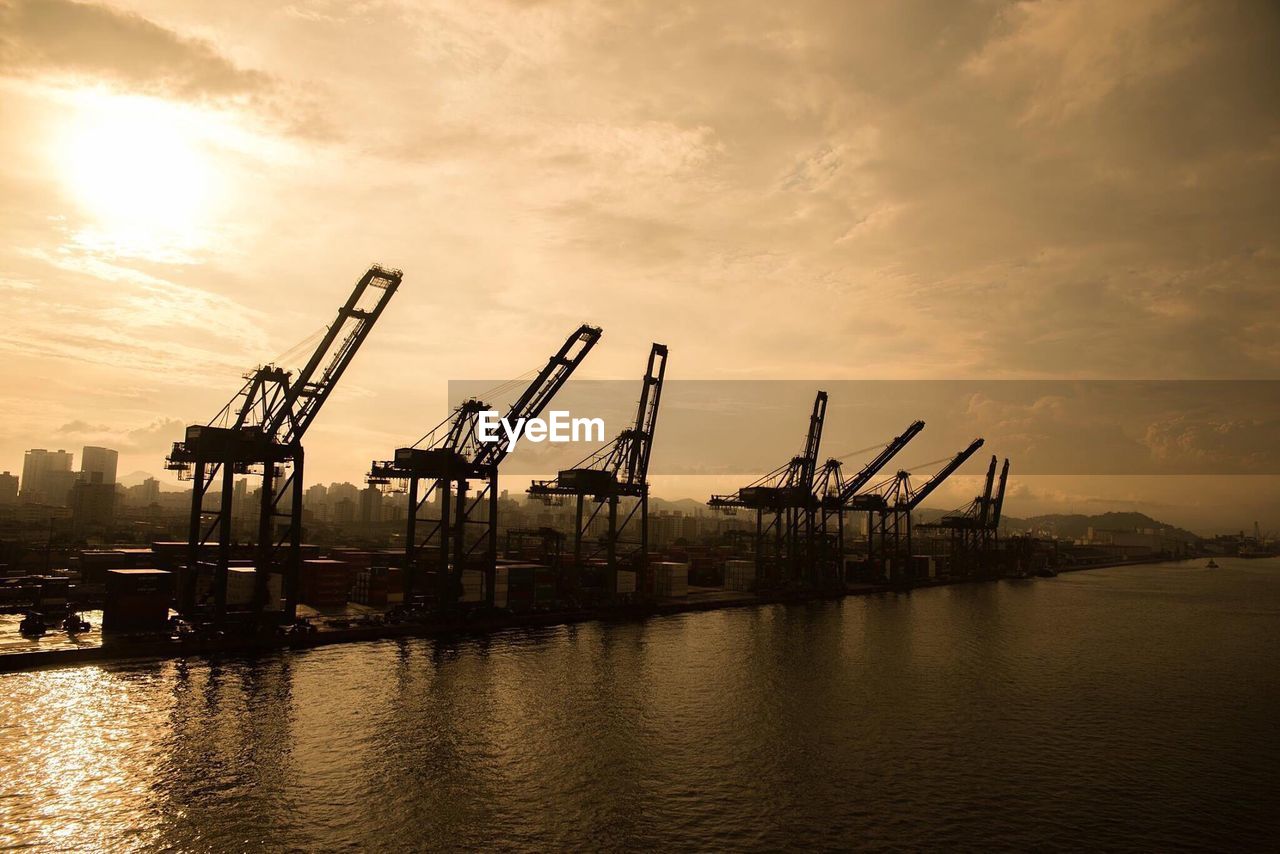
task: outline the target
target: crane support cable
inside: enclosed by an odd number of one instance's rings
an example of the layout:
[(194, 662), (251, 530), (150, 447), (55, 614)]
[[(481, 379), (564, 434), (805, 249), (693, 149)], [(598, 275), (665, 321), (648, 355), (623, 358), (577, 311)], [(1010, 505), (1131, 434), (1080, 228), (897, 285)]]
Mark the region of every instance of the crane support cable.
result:
[(874, 445), (848, 452), (848, 453), (832, 458), (840, 461), (844, 461), (856, 456), (860, 456), (871, 452), (880, 450), (885, 447), (883, 443), (879, 443)]
[(900, 470), (915, 473), (922, 469), (942, 463), (948, 462), (953, 459), (952, 455), (938, 459), (924, 462), (910, 466), (905, 466)]

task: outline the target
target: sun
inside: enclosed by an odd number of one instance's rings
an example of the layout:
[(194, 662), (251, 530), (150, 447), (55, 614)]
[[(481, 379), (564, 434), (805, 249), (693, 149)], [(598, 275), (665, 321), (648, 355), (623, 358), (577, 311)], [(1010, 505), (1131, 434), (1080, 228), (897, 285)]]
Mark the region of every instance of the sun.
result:
[(184, 252), (200, 245), (211, 214), (215, 185), (215, 168), (199, 115), (184, 107), (152, 98), (103, 95), (80, 99), (55, 151), (58, 171), (74, 204), (85, 221), (76, 239), (123, 254), (159, 256), (167, 252)]

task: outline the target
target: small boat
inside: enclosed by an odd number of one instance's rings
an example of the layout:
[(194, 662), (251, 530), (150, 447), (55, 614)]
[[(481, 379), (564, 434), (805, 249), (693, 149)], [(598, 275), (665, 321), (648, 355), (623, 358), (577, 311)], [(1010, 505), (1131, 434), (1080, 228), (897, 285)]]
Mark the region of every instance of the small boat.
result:
[(1218, 564), (1211, 558), (1206, 565), (1206, 568), (1214, 569), (1218, 568)]
[(1052, 578), (1056, 577), (1058, 573), (1051, 567), (1045, 566), (1037, 569), (1036, 575), (1043, 578)]

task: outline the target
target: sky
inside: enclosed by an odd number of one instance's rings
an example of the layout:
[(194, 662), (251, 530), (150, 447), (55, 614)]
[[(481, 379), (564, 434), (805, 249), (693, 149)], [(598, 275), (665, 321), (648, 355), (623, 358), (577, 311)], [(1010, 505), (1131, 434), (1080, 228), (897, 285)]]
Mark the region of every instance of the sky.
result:
[[(539, 365), (581, 321), (605, 330), (580, 374), (597, 379), (638, 378), (650, 341), (670, 345), (670, 378), (714, 380), (1001, 379), (1274, 379), (1280, 371), (1280, 67), (1280, 7), (1268, 2), (697, 2), (245, 2), (0, 0), (0, 354), (0, 469), (20, 470), (23, 449), (104, 444), (121, 449), (121, 470), (160, 473), (164, 452), (186, 424), (207, 421), (238, 387), (242, 373), (288, 350), (326, 323), (372, 261), (404, 269), (404, 283), (307, 438), (309, 479), (359, 481), (371, 460), (415, 439), (444, 416), (449, 379), (513, 377)], [(1196, 529), (1280, 526), (1280, 483), (1275, 476), (1021, 477), (1015, 462), (1009, 514), (1136, 508)], [(1268, 414), (1207, 424), (1197, 435), (1280, 434)], [(658, 494), (699, 496), (730, 484), (655, 479)], [(846, 425), (827, 435), (846, 450), (888, 440)], [(939, 501), (964, 504), (974, 477), (950, 482)]]

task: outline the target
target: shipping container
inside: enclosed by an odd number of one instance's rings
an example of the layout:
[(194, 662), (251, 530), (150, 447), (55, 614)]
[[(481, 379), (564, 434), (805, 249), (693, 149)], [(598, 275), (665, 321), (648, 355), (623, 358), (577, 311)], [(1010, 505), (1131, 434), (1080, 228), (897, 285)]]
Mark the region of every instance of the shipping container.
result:
[[(226, 604), (233, 608), (249, 607), (253, 605), (257, 581), (257, 572), (254, 567), (228, 567)], [(283, 581), (281, 573), (269, 573), (267, 581), (267, 600), (265, 604), (265, 610), (281, 610), (283, 606)]]
[(677, 598), (687, 596), (688, 592), (688, 584), (689, 564), (681, 562), (658, 562), (650, 564), (654, 579), (656, 596), (668, 598)]
[(385, 568), (377, 568), (371, 567), (357, 570), (351, 589), (350, 600), (355, 603), (373, 607), (385, 607), (388, 603), (388, 591), (389, 587), (387, 574)]
[(462, 571), (461, 576), (462, 591), (460, 601), (467, 603), (478, 603), (483, 601), (485, 588), (484, 581), (484, 571), (471, 569)]
[(149, 632), (166, 630), (169, 616), (169, 606), (173, 591), (173, 575), (167, 571), (152, 569), (119, 569), (108, 571), (106, 579), (106, 601), (103, 611), (103, 631)]
[(726, 560), (724, 566), (724, 587), (729, 590), (740, 591), (753, 591), (756, 586), (756, 566), (754, 561), (742, 560)]
[(314, 607), (337, 607), (347, 603), (353, 579), (352, 566), (342, 561), (331, 559), (310, 559), (302, 561), (300, 569), (300, 582), (299, 601)]

